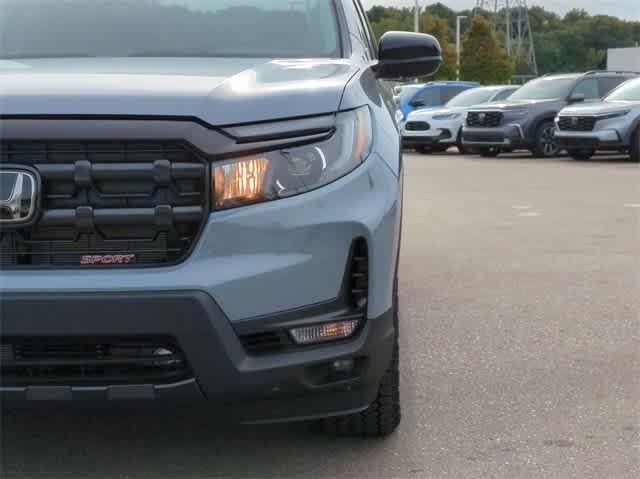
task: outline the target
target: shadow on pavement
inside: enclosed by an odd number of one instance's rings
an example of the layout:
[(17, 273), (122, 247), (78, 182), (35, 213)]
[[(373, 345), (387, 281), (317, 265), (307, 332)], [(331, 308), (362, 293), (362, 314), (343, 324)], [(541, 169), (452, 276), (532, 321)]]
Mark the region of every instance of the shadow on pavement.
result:
[(203, 412), (182, 409), (150, 410), (109, 410), (24, 410), (2, 411), (0, 472), (2, 477), (50, 477), (54, 478), (141, 477), (271, 477), (319, 475), (331, 476), (331, 464), (340, 464), (341, 475), (362, 455), (368, 455), (390, 443), (381, 441), (364, 441), (360, 439), (336, 439), (323, 433), (316, 424), (297, 424), (262, 426), (246, 426), (232, 425), (207, 417)]

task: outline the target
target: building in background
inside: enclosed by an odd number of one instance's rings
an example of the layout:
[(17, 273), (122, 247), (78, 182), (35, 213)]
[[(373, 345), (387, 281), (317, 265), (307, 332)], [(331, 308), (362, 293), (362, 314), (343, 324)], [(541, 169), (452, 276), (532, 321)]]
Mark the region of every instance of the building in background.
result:
[(640, 72), (640, 47), (633, 47), (631, 48), (617, 48), (608, 50), (607, 61), (607, 68), (610, 70), (631, 71)]

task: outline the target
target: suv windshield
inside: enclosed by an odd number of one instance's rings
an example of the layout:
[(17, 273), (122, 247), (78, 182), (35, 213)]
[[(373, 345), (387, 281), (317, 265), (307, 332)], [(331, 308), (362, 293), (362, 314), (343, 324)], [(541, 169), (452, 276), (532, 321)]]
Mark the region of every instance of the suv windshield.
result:
[(510, 96), (509, 100), (540, 100), (563, 99), (568, 96), (572, 87), (575, 83), (576, 78), (572, 77), (557, 78), (549, 77), (530, 81), (519, 89), (512, 95)]
[(340, 57), (340, 44), (333, 2), (324, 0), (89, 0), (0, 0), (0, 58), (112, 57), (277, 57), (281, 58), (310, 57)]
[(478, 89), (472, 89), (461, 93), (456, 96), (445, 105), (448, 107), (465, 107), (487, 102), (492, 96), (495, 91), (496, 90), (480, 88)]
[(605, 98), (606, 101), (640, 101), (640, 80), (633, 80), (635, 81), (628, 82), (612, 92), (612, 93)]
[(411, 86), (407, 86), (403, 87), (400, 93), (400, 97), (403, 102), (407, 100), (413, 95), (420, 89), (425, 85), (413, 85)]

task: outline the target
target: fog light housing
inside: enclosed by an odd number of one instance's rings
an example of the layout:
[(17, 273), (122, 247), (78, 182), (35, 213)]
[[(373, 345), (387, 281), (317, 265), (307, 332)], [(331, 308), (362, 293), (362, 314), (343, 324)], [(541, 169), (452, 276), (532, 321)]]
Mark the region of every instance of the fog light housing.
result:
[(332, 363), (332, 367), (333, 371), (341, 373), (349, 373), (355, 369), (355, 359), (340, 359), (342, 360), (337, 360)]
[(305, 345), (323, 343), (342, 339), (346, 339), (353, 336), (357, 329), (360, 320), (346, 320), (315, 325), (307, 327), (303, 327), (290, 330), (291, 335), (294, 341), (300, 345)]

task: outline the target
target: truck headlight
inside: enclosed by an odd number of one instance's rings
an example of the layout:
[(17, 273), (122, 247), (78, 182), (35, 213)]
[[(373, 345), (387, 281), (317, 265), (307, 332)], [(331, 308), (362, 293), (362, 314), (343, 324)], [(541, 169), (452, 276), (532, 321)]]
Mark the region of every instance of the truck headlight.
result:
[(213, 205), (216, 210), (220, 210), (284, 198), (316, 189), (338, 179), (358, 167), (370, 155), (372, 140), (372, 128), (370, 112), (367, 106), (356, 110), (337, 114), (335, 131), (331, 137), (319, 143), (285, 149), (221, 161), (213, 163)]

